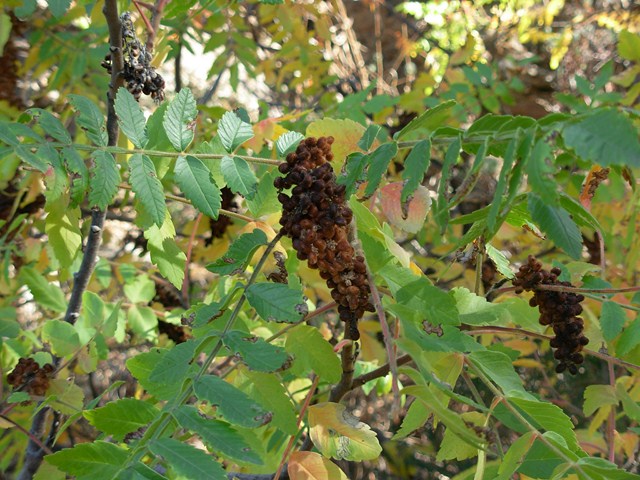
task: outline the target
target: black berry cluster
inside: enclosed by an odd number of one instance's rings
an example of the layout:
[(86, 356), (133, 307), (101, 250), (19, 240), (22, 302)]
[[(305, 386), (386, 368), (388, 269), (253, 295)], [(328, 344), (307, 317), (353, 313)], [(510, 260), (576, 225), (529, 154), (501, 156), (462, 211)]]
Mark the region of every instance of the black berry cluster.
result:
[(559, 363), (556, 367), (556, 372), (561, 373), (567, 370), (572, 374), (577, 374), (579, 364), (583, 363), (584, 358), (581, 352), (589, 342), (588, 338), (582, 334), (584, 325), (583, 319), (579, 317), (583, 310), (580, 302), (584, 301), (584, 296), (577, 293), (546, 290), (538, 288), (542, 285), (554, 285), (571, 287), (571, 283), (557, 280), (561, 272), (558, 268), (554, 268), (549, 272), (542, 268), (542, 264), (533, 256), (529, 256), (527, 263), (521, 266), (513, 282), (517, 293), (521, 293), (526, 290), (533, 291), (534, 295), (529, 302), (532, 307), (538, 307), (540, 314), (540, 325), (552, 326), (555, 336), (550, 343), (551, 347), (555, 349), (554, 356)]
[(34, 396), (44, 396), (49, 386), (49, 382), (54, 372), (54, 367), (50, 364), (46, 364), (41, 368), (33, 358), (20, 358), (18, 363), (14, 369), (7, 377), (8, 383), (16, 389), (23, 386), (23, 390)]
[[(152, 57), (143, 44), (137, 39), (133, 22), (129, 13), (125, 12), (121, 17), (123, 46), (124, 68), (122, 75), (124, 79), (126, 87), (138, 101), (142, 93), (149, 95), (158, 103), (164, 100), (164, 92), (165, 82), (161, 75), (160, 76), (150, 64)], [(112, 69), (111, 54), (107, 54), (104, 60), (101, 65), (111, 74)]]
[[(337, 302), (341, 320), (346, 322), (348, 338), (359, 339), (356, 322), (367, 311), (375, 311), (370, 299), (370, 291), (364, 258), (356, 253), (349, 239), (349, 231), (353, 213), (345, 203), (345, 186), (336, 184), (336, 177), (329, 162), (334, 158), (330, 148), (334, 137), (321, 137), (317, 139), (311, 137), (302, 141), (294, 153), (290, 153), (279, 167), (280, 172), (287, 175), (275, 179), (274, 185), (279, 191), (278, 199), (282, 205), (283, 211), (280, 223), (286, 235), (290, 237), (299, 260), (307, 260), (310, 268), (319, 269), (321, 277), (325, 280), (333, 298)], [(291, 189), (290, 194), (282, 192)]]

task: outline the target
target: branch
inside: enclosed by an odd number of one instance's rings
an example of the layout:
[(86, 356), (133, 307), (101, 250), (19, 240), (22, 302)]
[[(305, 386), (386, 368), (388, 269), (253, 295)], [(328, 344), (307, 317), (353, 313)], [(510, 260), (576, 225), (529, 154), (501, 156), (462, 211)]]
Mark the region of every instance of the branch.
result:
[[(372, 371), (354, 378), (351, 384), (351, 389), (357, 388), (371, 381), (385, 376), (389, 373), (391, 369), (390, 365), (388, 363)], [(406, 354), (401, 356), (396, 359), (396, 367), (406, 364), (412, 361), (411, 355)]]
[[(113, 102), (118, 87), (124, 83), (120, 73), (124, 67), (124, 61), (122, 53), (122, 41), (121, 24), (117, 8), (117, 0), (106, 0), (103, 11), (109, 28), (112, 71), (108, 95), (108, 110), (107, 123), (108, 145), (113, 146), (117, 145), (118, 131), (118, 124)], [(79, 270), (74, 276), (74, 284), (65, 316), (65, 321), (72, 324), (77, 320), (81, 307), (83, 294), (87, 287), (97, 261), (97, 253), (101, 240), (101, 235), (106, 215), (106, 211), (93, 208), (91, 224), (82, 262)], [(38, 469), (45, 454), (50, 452), (44, 449), (41, 441), (34, 441), (43, 437), (46, 421), (50, 407), (45, 407), (37, 411), (33, 418), (29, 434), (30, 438), (26, 449), (23, 467), (16, 480), (30, 480)], [(55, 432), (59, 418), (55, 414), (50, 432)], [(60, 358), (54, 357), (53, 363), (56, 368), (60, 365)]]

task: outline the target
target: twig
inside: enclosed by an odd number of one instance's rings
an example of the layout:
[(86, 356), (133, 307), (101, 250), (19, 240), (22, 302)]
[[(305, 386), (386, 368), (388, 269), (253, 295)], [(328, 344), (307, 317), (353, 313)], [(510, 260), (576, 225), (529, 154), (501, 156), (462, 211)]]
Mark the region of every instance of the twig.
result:
[[(373, 380), (386, 376), (390, 371), (390, 366), (388, 363), (372, 371), (354, 378), (351, 384), (351, 389), (357, 388)], [(412, 361), (412, 357), (406, 353), (405, 355), (401, 356), (396, 359), (396, 366), (400, 366), (408, 363)]]
[(37, 437), (32, 434), (32, 433), (10, 418), (4, 415), (0, 415), (0, 419), (11, 424), (16, 428), (29, 437), (31, 441), (37, 444), (47, 455), (52, 453), (50, 449)]
[(392, 389), (394, 397), (393, 402), (393, 414), (396, 415), (400, 405), (400, 395), (398, 385), (398, 381), (397, 362), (396, 353), (393, 347), (394, 343), (386, 318), (380, 295), (375, 284), (375, 280), (365, 258), (365, 262), (372, 299), (381, 328), (388, 358), (388, 362), (392, 376)]
[(184, 279), (181, 292), (183, 304), (188, 308), (189, 306), (189, 300), (188, 296), (189, 286), (189, 265), (190, 265), (193, 248), (198, 227), (203, 215), (201, 212), (197, 216), (193, 226), (192, 231), (187, 248), (185, 266), (184, 275)]
[[(608, 460), (613, 463), (615, 463), (615, 439), (616, 417), (616, 405), (611, 405), (606, 427), (606, 433), (608, 448)], [(609, 382), (611, 387), (615, 392), (616, 384), (615, 374), (613, 361), (609, 360), (607, 361)]]

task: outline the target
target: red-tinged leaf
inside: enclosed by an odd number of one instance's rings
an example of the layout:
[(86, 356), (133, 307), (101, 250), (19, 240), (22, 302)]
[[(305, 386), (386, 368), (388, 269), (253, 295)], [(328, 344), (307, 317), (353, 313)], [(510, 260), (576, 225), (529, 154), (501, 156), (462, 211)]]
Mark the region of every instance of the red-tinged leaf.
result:
[(380, 189), (380, 199), (383, 212), (387, 219), (392, 225), (410, 233), (417, 233), (422, 227), (431, 206), (431, 200), (428, 189), (422, 185), (418, 186), (413, 195), (409, 197), (406, 203), (407, 217), (403, 216), (401, 197), (403, 186), (403, 182), (394, 182), (385, 186)]

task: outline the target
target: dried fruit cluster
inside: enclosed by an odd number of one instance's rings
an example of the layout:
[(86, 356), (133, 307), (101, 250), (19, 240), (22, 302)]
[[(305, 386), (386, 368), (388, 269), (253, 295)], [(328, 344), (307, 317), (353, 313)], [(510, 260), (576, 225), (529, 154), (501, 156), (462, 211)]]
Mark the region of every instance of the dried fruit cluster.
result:
[[(161, 75), (160, 76), (150, 64), (152, 57), (143, 44), (137, 39), (134, 26), (129, 13), (125, 12), (121, 17), (124, 61), (124, 69), (122, 73), (126, 88), (138, 101), (142, 93), (149, 95), (157, 102), (164, 100), (164, 92), (165, 82)], [(111, 55), (107, 53), (102, 65), (110, 74), (112, 70)]]
[(31, 358), (20, 358), (18, 363), (14, 369), (7, 377), (7, 381), (15, 389), (21, 387), (27, 392), (32, 395), (39, 396), (44, 396), (49, 386), (49, 381), (54, 372), (54, 367), (50, 364), (46, 364), (41, 368), (36, 361)]
[(555, 349), (554, 356), (559, 362), (555, 369), (558, 374), (567, 370), (572, 374), (578, 373), (578, 365), (584, 362), (584, 358), (581, 352), (584, 346), (589, 343), (588, 338), (582, 334), (584, 325), (583, 319), (579, 317), (583, 310), (580, 304), (584, 299), (583, 295), (570, 292), (553, 291), (540, 289), (539, 285), (554, 285), (570, 287), (572, 283), (558, 280), (561, 271), (554, 267), (550, 272), (543, 269), (541, 263), (533, 256), (529, 256), (527, 263), (521, 266), (513, 282), (518, 294), (525, 290), (535, 292), (529, 303), (533, 307), (537, 306), (540, 312), (540, 323), (545, 326), (550, 325), (553, 329), (555, 336), (550, 343), (551, 347)]
[[(334, 137), (321, 137), (317, 139), (311, 137), (302, 141), (294, 153), (290, 153), (279, 167), (280, 172), (287, 175), (275, 179), (274, 184), (279, 192), (278, 198), (283, 208), (281, 224), (285, 234), (290, 237), (299, 259), (308, 261), (309, 268), (319, 269), (321, 277), (325, 280), (338, 307), (341, 320), (346, 321), (348, 338), (359, 339), (356, 322), (366, 311), (374, 311), (370, 298), (370, 291), (364, 258), (356, 253), (349, 239), (349, 229), (353, 214), (345, 202), (345, 186), (336, 184), (336, 177), (329, 162), (334, 158), (330, 148)], [(291, 188), (291, 195), (282, 192)]]

